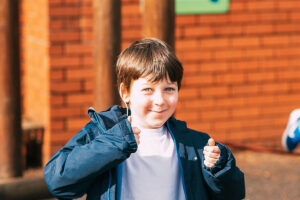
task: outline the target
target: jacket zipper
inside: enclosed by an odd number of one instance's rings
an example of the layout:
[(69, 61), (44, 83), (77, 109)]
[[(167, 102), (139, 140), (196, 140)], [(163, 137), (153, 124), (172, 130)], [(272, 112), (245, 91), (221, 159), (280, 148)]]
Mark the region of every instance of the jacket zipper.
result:
[[(110, 190), (112, 178), (112, 174), (110, 169), (109, 172), (109, 177), (108, 186), (107, 199), (110, 200)], [(94, 111), (94, 115), (98, 124), (103, 132), (107, 131), (101, 126), (101, 125), (98, 117), (96, 113)]]
[(168, 129), (169, 130), (174, 141), (175, 148), (179, 164), (180, 170), (182, 176), (182, 180), (183, 188), (185, 196), (185, 199), (188, 200), (186, 191), (185, 180), (183, 170), (182, 164), (181, 162), (179, 153), (177, 147), (177, 143), (173, 133), (171, 129), (170, 130), (169, 121), (167, 121), (167, 125)]

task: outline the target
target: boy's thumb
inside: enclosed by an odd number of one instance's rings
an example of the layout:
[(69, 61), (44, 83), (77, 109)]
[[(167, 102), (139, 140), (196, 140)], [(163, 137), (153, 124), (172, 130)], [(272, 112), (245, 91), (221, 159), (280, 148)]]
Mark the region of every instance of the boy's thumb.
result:
[(208, 145), (211, 146), (215, 146), (215, 142), (214, 139), (210, 138), (208, 141)]

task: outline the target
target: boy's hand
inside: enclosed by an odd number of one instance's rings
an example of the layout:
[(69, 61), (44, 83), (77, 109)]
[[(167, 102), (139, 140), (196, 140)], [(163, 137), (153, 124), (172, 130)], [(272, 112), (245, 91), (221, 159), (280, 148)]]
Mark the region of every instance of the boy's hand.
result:
[[(135, 127), (132, 127), (133, 133), (136, 141), (139, 146), (140, 142), (140, 135), (139, 137), (140, 132), (141, 132), (139, 128)], [(130, 123), (131, 125), (132, 120), (132, 116), (128, 116), (128, 120)]]
[(213, 167), (218, 160), (220, 156), (220, 151), (219, 147), (215, 145), (215, 143), (214, 139), (210, 138), (208, 141), (208, 146), (205, 146), (203, 152), (205, 160), (204, 159), (204, 164), (208, 167)]

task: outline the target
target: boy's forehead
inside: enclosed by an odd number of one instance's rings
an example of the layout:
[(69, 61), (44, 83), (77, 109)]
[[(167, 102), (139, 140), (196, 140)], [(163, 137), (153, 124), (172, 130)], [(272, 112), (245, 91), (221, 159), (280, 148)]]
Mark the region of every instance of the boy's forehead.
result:
[(132, 81), (139, 82), (141, 84), (148, 84), (155, 85), (161, 82), (167, 82), (169, 84), (176, 84), (177, 86), (177, 82), (176, 81), (174, 82), (171, 81), (169, 77), (170, 76), (164, 77), (161, 79), (156, 81), (152, 80), (154, 79), (153, 76), (149, 75), (148, 76), (144, 76), (139, 78), (135, 80)]

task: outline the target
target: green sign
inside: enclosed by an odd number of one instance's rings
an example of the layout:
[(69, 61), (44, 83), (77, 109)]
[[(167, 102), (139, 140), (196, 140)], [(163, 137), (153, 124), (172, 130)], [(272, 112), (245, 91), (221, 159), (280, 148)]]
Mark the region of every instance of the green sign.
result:
[(229, 0), (175, 0), (175, 10), (176, 14), (207, 14), (212, 13), (210, 14), (224, 13), (228, 12), (229, 8)]

